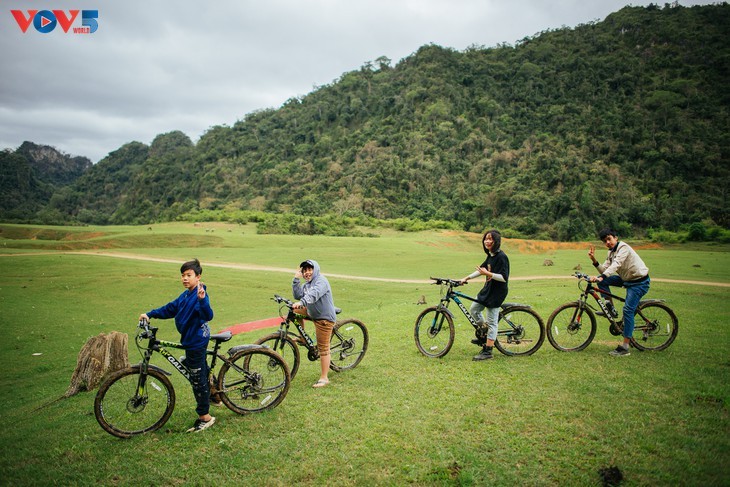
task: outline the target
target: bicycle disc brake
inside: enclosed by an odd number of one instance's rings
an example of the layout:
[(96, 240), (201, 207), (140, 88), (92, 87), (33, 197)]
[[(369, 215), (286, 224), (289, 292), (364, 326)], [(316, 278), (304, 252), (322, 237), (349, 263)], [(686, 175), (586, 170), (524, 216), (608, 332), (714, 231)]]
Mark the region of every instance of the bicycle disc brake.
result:
[(137, 413), (141, 411), (146, 407), (147, 401), (147, 397), (135, 395), (128, 400), (126, 409), (131, 413)]

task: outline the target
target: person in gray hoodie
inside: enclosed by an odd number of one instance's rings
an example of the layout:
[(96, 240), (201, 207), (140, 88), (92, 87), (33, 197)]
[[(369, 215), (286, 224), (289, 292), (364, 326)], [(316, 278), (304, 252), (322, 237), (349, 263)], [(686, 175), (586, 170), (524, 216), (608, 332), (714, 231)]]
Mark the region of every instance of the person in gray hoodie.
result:
[(312, 386), (316, 388), (324, 387), (329, 384), (328, 374), (330, 363), (330, 341), (336, 318), (336, 311), (331, 287), (326, 277), (321, 274), (319, 264), (313, 260), (307, 260), (301, 263), (295, 274), (292, 284), (293, 296), (299, 301), (293, 304), (293, 308), (296, 313), (307, 316), (315, 323), (317, 346), (319, 352), (321, 367), (321, 375), (319, 380)]

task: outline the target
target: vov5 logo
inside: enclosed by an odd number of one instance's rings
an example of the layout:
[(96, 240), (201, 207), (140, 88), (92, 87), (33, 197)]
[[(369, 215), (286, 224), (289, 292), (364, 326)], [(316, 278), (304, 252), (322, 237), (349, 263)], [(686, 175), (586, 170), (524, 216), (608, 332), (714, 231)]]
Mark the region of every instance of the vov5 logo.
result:
[(59, 25), (67, 34), (81, 11), (81, 27), (73, 27), (72, 32), (76, 34), (88, 34), (96, 32), (98, 28), (98, 10), (70, 10), (66, 11), (60, 10), (27, 10), (27, 16), (22, 10), (12, 10), (10, 11), (24, 34), (32, 24), (37, 31), (41, 33), (50, 33)]

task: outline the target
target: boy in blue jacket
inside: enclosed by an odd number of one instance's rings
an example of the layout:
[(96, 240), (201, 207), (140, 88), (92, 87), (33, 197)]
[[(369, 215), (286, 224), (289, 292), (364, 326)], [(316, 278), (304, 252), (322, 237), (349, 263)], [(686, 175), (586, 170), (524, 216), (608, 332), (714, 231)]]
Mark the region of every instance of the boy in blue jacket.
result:
[(198, 259), (183, 263), (180, 270), (182, 283), (186, 290), (179, 297), (165, 305), (140, 315), (140, 320), (153, 318), (164, 319), (175, 318), (175, 324), (181, 336), (181, 343), (185, 349), (185, 365), (191, 372), (192, 387), (197, 404), (196, 411), (199, 417), (187, 432), (199, 432), (214, 424), (216, 418), (209, 414), (210, 400), (210, 390), (208, 378), (209, 372), (206, 355), (206, 351), (210, 335), (208, 323), (214, 317), (206, 287), (201, 281), (202, 267)]

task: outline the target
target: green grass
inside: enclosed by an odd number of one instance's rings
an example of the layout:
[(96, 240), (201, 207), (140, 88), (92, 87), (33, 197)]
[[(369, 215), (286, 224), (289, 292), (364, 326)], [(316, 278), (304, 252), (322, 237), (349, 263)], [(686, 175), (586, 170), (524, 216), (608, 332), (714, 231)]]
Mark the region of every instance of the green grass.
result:
[[(357, 317), (367, 324), (371, 337), (369, 353), (355, 370), (331, 375), (331, 386), (316, 391), (309, 386), (318, 378), (319, 364), (304, 361), (285, 401), (272, 412), (244, 417), (215, 408), (219, 423), (199, 436), (182, 433), (194, 421), (194, 401), (188, 385), (174, 375), (178, 400), (174, 414), (161, 432), (123, 441), (104, 433), (93, 418), (93, 391), (52, 403), (67, 389), (79, 350), (88, 337), (113, 330), (130, 333), (130, 362), (139, 360), (132, 338), (138, 314), (168, 301), (180, 292), (179, 265), (57, 251), (98, 248), (181, 261), (194, 256), (201, 258), (215, 313), (214, 331), (236, 323), (276, 316), (278, 309), (270, 296), (290, 293), (290, 274), (214, 267), (205, 263), (253, 263), (293, 269), (303, 258), (316, 258), (327, 273), (424, 280), (430, 275), (461, 277), (482, 261), (478, 236), (429, 232), (413, 234), (386, 232), (379, 238), (336, 238), (256, 235), (252, 227), (174, 224), (157, 226), (66, 229), (50, 236), (33, 227), (0, 226), (0, 260), (4, 273), (0, 294), (5, 345), (0, 352), (0, 395), (5, 411), (0, 468), (4, 485), (92, 484), (133, 485), (314, 485), (600, 485), (598, 469), (616, 464), (623, 472), (626, 485), (727, 485), (730, 480), (730, 355), (728, 287), (671, 283), (661, 279), (729, 282), (730, 255), (725, 248), (641, 250), (655, 280), (648, 297), (665, 298), (680, 318), (679, 337), (667, 351), (613, 359), (607, 353), (617, 342), (601, 321), (595, 341), (582, 353), (559, 353), (547, 343), (532, 357), (510, 358), (500, 355), (488, 363), (472, 362), (471, 328), (459, 315), (455, 345), (444, 359), (428, 359), (417, 353), (412, 334), (421, 294), (434, 305), (439, 289), (426, 283), (379, 282), (331, 278), (337, 304), (344, 309), (343, 317)], [(505, 241), (513, 276), (509, 300), (530, 303), (546, 321), (553, 308), (579, 296), (575, 279), (518, 280), (526, 276), (568, 276), (577, 263), (588, 269), (587, 248), (521, 253), (517, 242)], [(232, 345), (252, 342), (268, 329), (235, 336)], [(172, 322), (162, 322), (161, 338), (178, 339)], [(76, 248), (67, 232), (87, 232)], [(555, 266), (542, 266), (543, 259), (552, 259)]]

